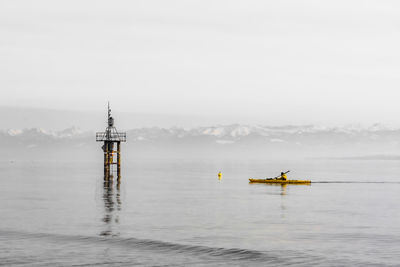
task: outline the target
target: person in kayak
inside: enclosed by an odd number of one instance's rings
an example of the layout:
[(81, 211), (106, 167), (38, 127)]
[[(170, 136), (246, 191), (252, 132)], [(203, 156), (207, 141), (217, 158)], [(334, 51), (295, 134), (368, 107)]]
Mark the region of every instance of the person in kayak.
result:
[(287, 178), (287, 175), (286, 174), (287, 172), (285, 173), (281, 171), (280, 177), (277, 179), (285, 180), (286, 182)]

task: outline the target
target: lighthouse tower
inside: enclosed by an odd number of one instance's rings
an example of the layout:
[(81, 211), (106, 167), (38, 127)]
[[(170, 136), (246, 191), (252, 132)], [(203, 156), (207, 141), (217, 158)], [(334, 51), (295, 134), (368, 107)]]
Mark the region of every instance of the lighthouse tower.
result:
[(112, 182), (113, 178), (113, 174), (115, 170), (113, 166), (116, 166), (117, 178), (118, 184), (120, 183), (121, 173), (121, 142), (126, 142), (126, 132), (118, 132), (114, 125), (114, 120), (111, 114), (111, 110), (108, 102), (108, 116), (107, 127), (105, 132), (96, 132), (96, 142), (104, 142), (102, 149), (104, 153), (104, 182)]

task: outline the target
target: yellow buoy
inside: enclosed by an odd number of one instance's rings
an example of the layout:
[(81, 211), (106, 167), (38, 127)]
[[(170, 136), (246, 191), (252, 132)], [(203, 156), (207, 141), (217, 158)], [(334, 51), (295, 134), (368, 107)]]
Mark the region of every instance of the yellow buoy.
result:
[(218, 179), (221, 180), (222, 178), (222, 173), (220, 171), (218, 174)]

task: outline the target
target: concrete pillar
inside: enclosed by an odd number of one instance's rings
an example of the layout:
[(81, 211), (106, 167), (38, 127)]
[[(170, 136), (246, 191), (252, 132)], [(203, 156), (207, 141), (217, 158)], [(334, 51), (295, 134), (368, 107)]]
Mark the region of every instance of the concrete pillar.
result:
[(120, 183), (121, 173), (121, 147), (120, 142), (117, 142), (117, 174), (118, 184)]
[(109, 169), (108, 160), (109, 162), (108, 155), (108, 146), (107, 142), (104, 142), (104, 152), (103, 150), (104, 154), (104, 180), (107, 181), (108, 181), (109, 175)]

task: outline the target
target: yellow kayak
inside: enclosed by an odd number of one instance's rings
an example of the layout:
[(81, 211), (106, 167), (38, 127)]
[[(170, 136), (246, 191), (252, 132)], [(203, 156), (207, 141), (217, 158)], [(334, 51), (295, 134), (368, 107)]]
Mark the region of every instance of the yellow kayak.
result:
[(292, 180), (274, 179), (253, 179), (251, 178), (249, 179), (250, 183), (260, 183), (277, 184), (311, 184), (311, 181), (309, 180)]

